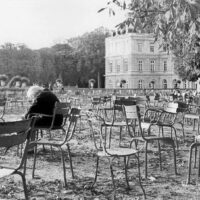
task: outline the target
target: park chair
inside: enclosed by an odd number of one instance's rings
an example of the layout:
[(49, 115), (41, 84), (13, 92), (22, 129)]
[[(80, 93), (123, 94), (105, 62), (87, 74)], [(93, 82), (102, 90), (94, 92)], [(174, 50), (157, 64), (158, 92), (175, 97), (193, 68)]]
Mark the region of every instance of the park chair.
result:
[(160, 170), (162, 170), (161, 154), (161, 150), (160, 143), (165, 144), (171, 145), (173, 149), (174, 157), (174, 162), (175, 174), (177, 174), (176, 161), (176, 157), (175, 144), (173, 139), (171, 138), (173, 137), (159, 136), (157, 135), (152, 133), (152, 131), (150, 131), (151, 124), (145, 127), (142, 121), (140, 113), (139, 108), (137, 105), (129, 106), (124, 105), (123, 107), (126, 119), (127, 126), (127, 130), (130, 132), (131, 131), (128, 125), (130, 120), (135, 119), (139, 120), (138, 121), (139, 131), (139, 136), (133, 137), (132, 139), (132, 143), (135, 143), (135, 147), (136, 149), (139, 143), (140, 142), (145, 143), (145, 178), (147, 178), (147, 169), (148, 171), (147, 162), (148, 144), (152, 142), (157, 141), (158, 145), (159, 156)]
[(188, 107), (188, 112), (185, 113), (184, 118), (184, 122), (186, 121), (187, 123), (190, 119), (193, 123), (193, 132), (195, 129), (195, 125), (197, 121), (197, 134), (195, 135), (199, 135), (200, 123), (200, 109), (199, 105), (191, 104), (189, 104)]
[(185, 142), (185, 127), (184, 129), (185, 125), (185, 116), (187, 112), (188, 114), (189, 106), (187, 103), (179, 101), (175, 102), (178, 103), (177, 113), (177, 117), (176, 118), (175, 124), (180, 124), (181, 126), (182, 131), (183, 135), (183, 138)]
[[(71, 103), (69, 102), (55, 102), (55, 104), (54, 109), (52, 114), (50, 115), (39, 113), (33, 113), (31, 114), (36, 116), (43, 117), (48, 117), (52, 119), (50, 126), (37, 126), (36, 124), (35, 129), (39, 132), (40, 130), (42, 137), (43, 135), (43, 131), (46, 131), (49, 138), (50, 138), (54, 137), (52, 135), (53, 130), (55, 133), (55, 130), (60, 130), (64, 133), (63, 134), (65, 133), (65, 128), (64, 128), (66, 124), (67, 118), (68, 118), (71, 107)], [(60, 126), (56, 126), (54, 125), (56, 117), (56, 115), (62, 115), (63, 117), (63, 121), (61, 125)]]
[[(135, 105), (137, 101), (130, 99), (120, 98), (122, 99), (114, 100), (113, 107), (111, 108), (105, 108), (104, 110), (104, 114), (100, 116), (104, 119), (102, 120), (104, 120), (101, 126), (105, 128), (106, 135), (107, 133), (107, 129), (110, 128), (109, 136), (109, 140), (111, 143), (112, 131), (113, 133), (113, 128), (119, 128), (119, 143), (121, 142), (122, 138), (122, 132), (123, 128), (126, 128), (126, 124), (125, 120), (122, 106), (125, 105)], [(132, 123), (128, 125), (130, 125), (130, 126), (134, 126), (133, 125)]]
[[(22, 179), (23, 187), (24, 191), (25, 199), (28, 200), (28, 193), (26, 184), (26, 180), (25, 176), (26, 172), (26, 167), (27, 151), (29, 146), (30, 140), (30, 135), (33, 134), (32, 130), (34, 130), (30, 127), (34, 126), (34, 121), (33, 119), (22, 120), (18, 121), (6, 122), (1, 122), (0, 125), (0, 147), (6, 148), (5, 154), (11, 147), (16, 147), (16, 145), (24, 144), (22, 143), (26, 142), (26, 143), (23, 149), (23, 153), (21, 157), (17, 157), (21, 160), (18, 166), (11, 165), (7, 166), (0, 165), (0, 177), (1, 178), (16, 174), (20, 175)], [(21, 171), (22, 167), (24, 169)], [(11, 159), (13, 160), (13, 156)]]
[[(198, 136), (195, 136), (195, 140), (190, 146), (189, 154), (188, 163), (188, 173), (187, 180), (187, 184), (190, 184), (191, 170), (192, 166), (191, 168), (192, 162), (192, 158), (193, 148), (195, 151), (194, 164), (194, 168), (196, 168), (197, 151), (197, 148), (200, 147), (200, 135), (196, 135)], [(198, 171), (198, 177), (200, 177), (200, 150), (198, 149), (199, 154)]]
[(0, 98), (0, 120), (4, 121), (4, 117), (6, 109), (5, 111), (6, 108), (6, 105), (7, 99), (5, 98)]
[(61, 103), (56, 103), (54, 114), (57, 113), (65, 115), (65, 114), (67, 111), (68, 115), (69, 116), (64, 119), (67, 126), (54, 127), (52, 130), (57, 130), (61, 129), (63, 132), (63, 138), (55, 138), (57, 137), (51, 138), (43, 138), (45, 137), (35, 140), (37, 141), (31, 142), (35, 145), (34, 154), (34, 159), (32, 175), (33, 179), (35, 175), (35, 171), (37, 152), (37, 146), (40, 145), (45, 145), (52, 147), (56, 147), (60, 150), (61, 154), (61, 158), (63, 167), (64, 180), (65, 188), (67, 185), (65, 164), (63, 147), (66, 146), (67, 148), (69, 159), (71, 172), (72, 174), (72, 178), (74, 178), (74, 174), (73, 170), (71, 154), (70, 147), (70, 142), (74, 134), (76, 127), (77, 121), (80, 116), (80, 109), (78, 108), (72, 108), (69, 114), (68, 111), (68, 107), (62, 106), (65, 104)]
[(97, 111), (97, 109), (101, 104), (101, 97), (100, 96), (98, 97), (92, 97), (91, 100), (92, 109), (96, 109)]
[(155, 125), (159, 127), (159, 136), (160, 134), (160, 130), (163, 137), (164, 137), (164, 128), (167, 128), (171, 130), (171, 138), (173, 138), (173, 134), (174, 132), (174, 136), (176, 143), (178, 149), (177, 131), (175, 125), (177, 121), (177, 120), (178, 111), (177, 113), (178, 108), (178, 103), (170, 102), (162, 109), (162, 110), (161, 114), (159, 118), (155, 124)]
[(128, 141), (126, 146), (124, 145), (123, 147), (118, 145), (120, 143), (116, 142), (113, 142), (111, 146), (110, 144), (106, 137), (106, 134), (104, 134), (105, 127), (100, 126), (104, 123), (104, 120), (99, 115), (93, 112), (89, 111), (87, 113), (89, 127), (90, 129), (90, 133), (93, 139), (94, 145), (96, 152), (96, 169), (94, 181), (91, 187), (95, 187), (94, 186), (97, 180), (98, 174), (99, 163), (100, 159), (106, 158), (108, 160), (112, 181), (112, 185), (113, 183), (114, 190), (116, 190), (116, 187), (114, 179), (113, 166), (113, 160), (123, 158), (124, 162), (125, 176), (126, 181), (127, 189), (131, 189), (130, 188), (128, 177), (128, 166), (130, 157), (135, 157), (137, 161), (138, 173), (139, 184), (142, 190), (145, 199), (145, 191), (143, 187), (141, 182), (140, 165), (139, 154), (142, 148), (142, 147), (139, 149), (135, 149), (131, 147), (129, 142)]

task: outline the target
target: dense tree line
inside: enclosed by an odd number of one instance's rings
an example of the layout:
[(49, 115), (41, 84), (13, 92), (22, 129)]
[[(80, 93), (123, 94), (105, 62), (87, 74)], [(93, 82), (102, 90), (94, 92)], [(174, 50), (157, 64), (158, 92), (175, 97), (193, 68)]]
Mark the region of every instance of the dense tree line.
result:
[(56, 44), (50, 48), (44, 48), (37, 50), (33, 50), (29, 48), (23, 44), (17, 44), (6, 43), (0, 47), (0, 74), (6, 74), (10, 78), (16, 75), (24, 76), (29, 78), (32, 83), (42, 83), (40, 84), (54, 83), (57, 79), (61, 79), (64, 85), (73, 86), (77, 85), (79, 87), (88, 87), (88, 80), (92, 78), (96, 80), (96, 86), (103, 87), (104, 80), (105, 56), (105, 38), (109, 35), (107, 30), (103, 28), (99, 28), (92, 32), (86, 33), (79, 37), (72, 38), (67, 40), (66, 43)]

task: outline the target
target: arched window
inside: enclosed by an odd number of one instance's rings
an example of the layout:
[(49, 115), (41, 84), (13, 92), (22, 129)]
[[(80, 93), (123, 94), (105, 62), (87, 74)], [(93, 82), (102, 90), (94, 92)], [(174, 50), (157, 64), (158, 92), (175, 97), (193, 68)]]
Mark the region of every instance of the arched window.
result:
[(144, 81), (140, 80), (138, 82), (138, 87), (140, 90), (143, 86), (143, 82)]
[(155, 80), (152, 80), (149, 84), (149, 88), (150, 88), (154, 89), (155, 85)]
[(177, 80), (175, 78), (172, 83), (173, 87), (173, 88), (177, 88)]
[(163, 89), (167, 89), (167, 80), (165, 78), (163, 81)]

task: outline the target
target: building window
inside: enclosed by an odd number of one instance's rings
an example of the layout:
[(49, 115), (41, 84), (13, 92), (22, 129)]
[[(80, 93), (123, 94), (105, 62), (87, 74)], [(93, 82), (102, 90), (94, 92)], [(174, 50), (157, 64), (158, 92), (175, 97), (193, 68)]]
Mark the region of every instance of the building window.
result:
[(106, 88), (113, 88), (113, 85), (111, 80), (109, 80), (108, 83), (108, 87)]
[(117, 61), (116, 68), (116, 72), (120, 72), (120, 63), (121, 62)]
[(164, 69), (164, 72), (168, 71), (167, 70), (167, 61), (164, 61), (163, 65)]
[(172, 83), (173, 87), (173, 88), (177, 88), (177, 80), (175, 78)]
[(167, 80), (165, 78), (163, 81), (163, 89), (167, 89)]
[(149, 84), (149, 88), (154, 89), (155, 85), (155, 80), (152, 80)]
[(127, 72), (128, 70), (128, 59), (124, 59), (123, 68), (124, 72)]
[(187, 84), (186, 80), (184, 81), (183, 82), (183, 88), (186, 89), (187, 88)]
[(112, 62), (109, 62), (109, 70), (112, 74), (113, 69), (113, 65)]
[(150, 45), (150, 52), (153, 53), (154, 53), (154, 46), (152, 45)]
[(115, 84), (115, 87), (120, 88), (120, 81), (118, 79)]
[(142, 43), (138, 43), (138, 52), (142, 52)]
[(152, 60), (150, 62), (150, 68), (151, 72), (154, 72), (155, 70), (155, 62), (156, 61)]
[(141, 80), (139, 80), (138, 83), (138, 88), (141, 89), (143, 85), (143, 81)]
[(143, 65), (142, 60), (139, 60), (138, 63), (138, 71), (141, 72), (142, 72), (142, 63)]

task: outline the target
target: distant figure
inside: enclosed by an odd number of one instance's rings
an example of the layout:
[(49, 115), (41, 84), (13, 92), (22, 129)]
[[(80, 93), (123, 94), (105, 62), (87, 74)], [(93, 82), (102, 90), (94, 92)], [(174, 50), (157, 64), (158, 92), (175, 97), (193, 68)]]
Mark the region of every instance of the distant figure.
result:
[[(25, 116), (25, 118), (29, 118), (35, 115), (34, 114), (34, 113), (38, 113), (43, 114), (52, 115), (53, 113), (55, 102), (59, 102), (59, 100), (56, 96), (55, 94), (48, 90), (44, 90), (44, 88), (36, 85), (34, 85), (29, 88), (27, 92), (27, 96), (30, 101), (31, 99), (33, 103), (29, 109)], [(51, 125), (52, 119), (51, 117), (44, 117), (37, 119), (37, 120), (35, 125), (39, 127), (47, 127)], [(57, 126), (61, 125), (63, 120), (63, 116), (61, 115), (56, 115), (54, 125)]]

